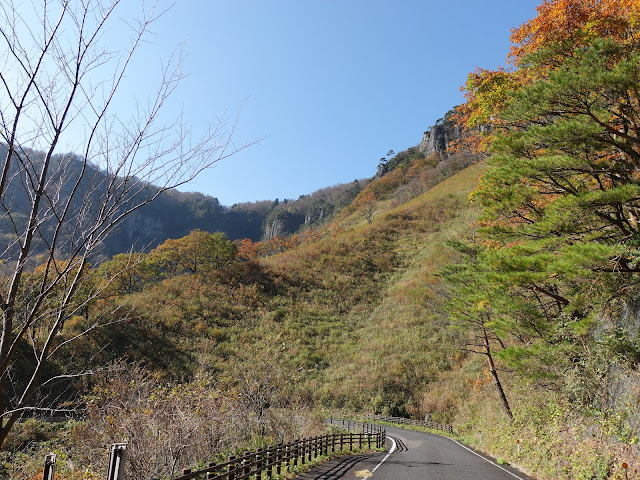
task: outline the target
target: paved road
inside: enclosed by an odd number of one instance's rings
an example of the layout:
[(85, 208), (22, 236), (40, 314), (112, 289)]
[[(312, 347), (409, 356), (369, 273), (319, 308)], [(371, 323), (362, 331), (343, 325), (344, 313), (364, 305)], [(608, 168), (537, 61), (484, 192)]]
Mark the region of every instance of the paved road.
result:
[(449, 439), (435, 435), (396, 428), (387, 427), (387, 450), (391, 451), (395, 442), (395, 451), (388, 455), (384, 453), (361, 456), (342, 457), (315, 468), (299, 478), (303, 480), (329, 480), (367, 478), (377, 480), (529, 480), (529, 477), (509, 467), (496, 464)]

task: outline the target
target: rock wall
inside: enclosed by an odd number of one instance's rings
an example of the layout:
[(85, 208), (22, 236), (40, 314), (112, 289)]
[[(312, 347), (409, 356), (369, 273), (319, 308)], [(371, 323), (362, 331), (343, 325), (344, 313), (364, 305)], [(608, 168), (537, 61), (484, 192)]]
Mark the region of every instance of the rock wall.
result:
[(446, 121), (441, 123), (437, 123), (424, 133), (422, 140), (417, 149), (426, 157), (428, 157), (434, 153), (438, 153), (442, 158), (446, 158), (448, 156), (447, 152), (450, 142), (459, 139), (462, 133), (462, 127), (451, 122)]

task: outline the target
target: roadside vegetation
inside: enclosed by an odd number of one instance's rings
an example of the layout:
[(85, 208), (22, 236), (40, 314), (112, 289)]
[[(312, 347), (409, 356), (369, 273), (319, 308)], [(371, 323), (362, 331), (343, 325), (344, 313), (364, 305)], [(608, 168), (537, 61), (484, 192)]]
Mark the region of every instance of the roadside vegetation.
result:
[[(450, 318), (465, 334), (463, 349), (479, 356), (478, 363), (486, 365), (485, 383), (492, 384), (504, 415), (497, 416), (480, 404), (464, 402), (469, 431), (476, 444), (489, 446), (495, 453), (503, 452), (543, 478), (634, 478), (639, 472), (637, 412), (640, 341), (637, 322), (638, 272), (638, 178), (640, 154), (640, 47), (637, 34), (640, 23), (640, 4), (636, 1), (554, 1), (538, 6), (538, 15), (512, 32), (509, 68), (493, 71), (480, 69), (470, 75), (466, 87), (467, 103), (458, 109), (459, 117), (473, 133), (464, 139), (467, 144), (491, 154), (486, 171), (472, 197), (482, 206), (478, 236), (458, 239), (452, 246), (460, 261), (443, 271), (451, 287)], [(622, 462), (631, 466), (623, 473)]]
[[(44, 452), (57, 451), (65, 479), (104, 477), (97, 460), (110, 442), (127, 440), (134, 478), (169, 477), (179, 469), (237, 451), (320, 432), (322, 413), (402, 415), (454, 424), (456, 433), (467, 443), (543, 479), (633, 479), (640, 470), (639, 434), (640, 362), (638, 264), (640, 136), (639, 5), (637, 1), (548, 0), (542, 3), (537, 17), (513, 31), (509, 69), (471, 73), (467, 83), (467, 101), (452, 118), (468, 129), (448, 155), (423, 158), (412, 148), (387, 161), (385, 175), (348, 190), (349, 204), (341, 194), (331, 222), (317, 212), (312, 223), (323, 226), (290, 236), (272, 235), (262, 241), (230, 241), (222, 234), (195, 230), (180, 239), (170, 239), (148, 252), (128, 252), (86, 269), (75, 315), (65, 321), (56, 340), (57, 357), (49, 363), (46, 378), (35, 396), (39, 407), (78, 412), (80, 418), (54, 423), (31, 417), (15, 426), (1, 451), (5, 478), (36, 478)], [(26, 339), (10, 377), (18, 392), (26, 379), (20, 365), (29, 365), (29, 344)], [(62, 375), (70, 362), (92, 375), (69, 378)], [(25, 281), (36, 281), (44, 268), (36, 263), (25, 274)], [(86, 301), (86, 291), (101, 292)], [(62, 272), (65, 260), (54, 260)], [(28, 340), (38, 342), (38, 330)], [(27, 305), (29, 291), (21, 291)]]
[[(461, 359), (445, 323), (441, 279), (434, 274), (447, 262), (443, 240), (467, 228), (474, 214), (467, 208), (467, 198), (483, 168), (473, 167), (400, 206), (390, 192), (379, 200), (375, 221), (370, 224), (356, 211), (346, 212), (327, 228), (292, 245), (283, 245), (279, 254), (243, 256), (243, 245), (235, 244), (222, 235), (196, 231), (180, 239), (170, 239), (148, 253), (119, 254), (89, 271), (84, 285), (101, 284), (100, 293), (80, 313), (67, 321), (60, 336), (61, 354), (51, 367), (53, 373), (70, 361), (89, 369), (101, 366), (93, 375), (48, 384), (39, 392), (38, 404), (81, 412), (81, 420), (51, 424), (33, 419), (18, 425), (9, 438), (3, 454), (10, 478), (37, 474), (45, 451), (56, 450), (66, 478), (85, 478), (89, 466), (98, 477), (103, 467), (91, 460), (110, 442), (129, 440), (131, 462), (152, 459), (139, 474), (167, 476), (194, 461), (207, 461), (205, 452), (220, 452), (317, 433), (319, 425), (313, 420), (321, 410), (368, 411), (407, 414), (415, 410), (418, 392)], [(194, 439), (178, 451), (173, 451), (174, 437)], [(86, 329), (104, 316), (111, 320), (105, 328)], [(82, 334), (72, 347), (64, 348), (64, 340)], [(179, 407), (178, 418), (169, 413)]]

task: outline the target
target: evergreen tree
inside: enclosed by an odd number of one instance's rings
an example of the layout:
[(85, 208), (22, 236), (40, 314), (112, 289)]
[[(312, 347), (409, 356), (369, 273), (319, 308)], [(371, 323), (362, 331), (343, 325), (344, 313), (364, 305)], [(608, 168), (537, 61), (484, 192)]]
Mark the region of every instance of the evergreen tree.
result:
[(640, 59), (632, 44), (617, 43), (611, 39), (594, 38), (567, 54), (565, 45), (548, 45), (527, 56), (522, 66), (537, 74), (538, 81), (516, 88), (500, 110), (499, 130), (494, 132), (490, 165), (474, 195), (484, 207), (480, 245), (456, 245), (456, 249), (466, 255), (462, 263), (446, 273), (453, 287), (452, 316), (456, 324), (471, 332), (471, 350), (482, 354), (494, 348), (495, 357), (517, 371), (564, 391), (577, 402), (592, 402), (611, 362), (635, 362), (638, 354), (634, 340), (604, 328), (600, 320), (603, 308), (617, 298), (627, 299), (635, 290), (640, 270), (639, 254), (640, 176)]

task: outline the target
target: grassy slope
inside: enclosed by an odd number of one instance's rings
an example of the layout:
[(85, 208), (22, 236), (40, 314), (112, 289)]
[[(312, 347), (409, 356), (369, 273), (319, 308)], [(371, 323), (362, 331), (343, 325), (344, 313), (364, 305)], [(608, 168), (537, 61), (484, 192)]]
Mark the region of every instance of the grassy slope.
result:
[(135, 313), (126, 331), (108, 329), (97, 333), (82, 347), (86, 352), (99, 351), (103, 364), (122, 355), (143, 363), (165, 379), (182, 378), (205, 372), (223, 380), (241, 366), (260, 368), (261, 356), (282, 371), (290, 381), (289, 394), (323, 407), (398, 413), (416, 410), (421, 392), (437, 375), (460, 360), (449, 330), (444, 327), (443, 284), (435, 274), (448, 259), (444, 240), (466, 233), (476, 214), (467, 199), (483, 168), (473, 165), (405, 204), (393, 207), (390, 200), (380, 202), (372, 225), (355, 211), (333, 221), (314, 239), (284, 253), (253, 263), (240, 263), (224, 271), (170, 278), (156, 284), (146, 285), (143, 291), (125, 298)]
[[(326, 360), (325, 365), (306, 377), (311, 389), (322, 405), (329, 407), (396, 413), (418, 412), (420, 393), (444, 371), (460, 360), (452, 334), (445, 326), (444, 287), (436, 272), (449, 260), (445, 240), (468, 233), (477, 211), (469, 205), (468, 195), (477, 183), (482, 167), (472, 166), (409, 202), (394, 208), (381, 206), (372, 224), (368, 225), (356, 212), (333, 226), (335, 234), (327, 233), (319, 241), (268, 260), (273, 269), (293, 275), (308, 275), (321, 286), (311, 289), (310, 295), (296, 298), (295, 308), (287, 308), (284, 324), (297, 322), (298, 331), (290, 338), (293, 343), (307, 342), (314, 353)], [(342, 262), (365, 254), (382, 263), (358, 279), (357, 268), (351, 269)], [(326, 296), (329, 301), (323, 304), (317, 296)], [(325, 250), (333, 256), (323, 258)]]
[(346, 379), (345, 388), (373, 393), (369, 407), (379, 412), (402, 413), (403, 408), (418, 415), (419, 394), (427, 385), (437, 379), (440, 371), (450, 369), (459, 356), (452, 333), (445, 326), (444, 287), (436, 272), (450, 260), (444, 241), (468, 232), (476, 212), (468, 204), (467, 196), (475, 185), (481, 169), (474, 166), (447, 180), (411, 202), (389, 211), (376, 219), (376, 223), (399, 233), (394, 246), (403, 266), (395, 270), (379, 290), (379, 302), (366, 316), (358, 333), (358, 344), (350, 345), (344, 365), (335, 365), (337, 371), (354, 370), (356, 381)]

